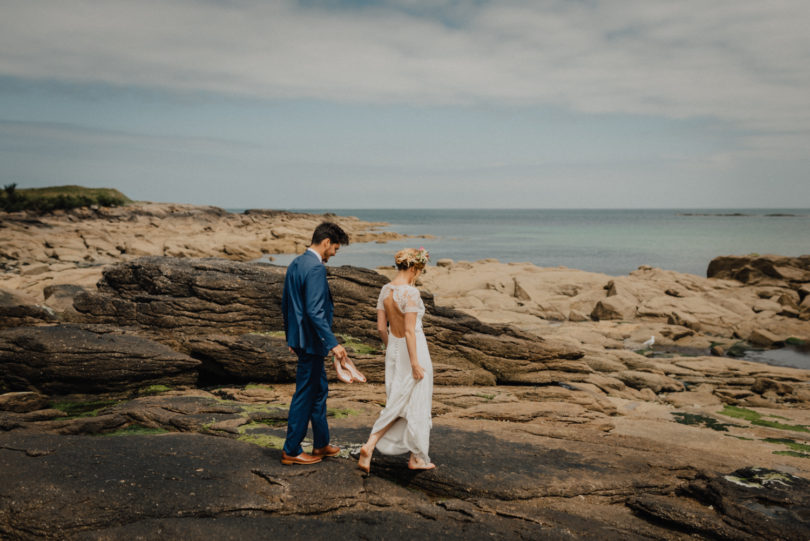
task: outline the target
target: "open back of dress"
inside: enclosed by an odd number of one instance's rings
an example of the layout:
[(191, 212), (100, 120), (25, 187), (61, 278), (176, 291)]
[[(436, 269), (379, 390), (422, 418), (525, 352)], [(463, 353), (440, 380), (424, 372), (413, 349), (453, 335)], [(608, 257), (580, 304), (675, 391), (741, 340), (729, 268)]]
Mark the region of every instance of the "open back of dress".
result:
[[(433, 374), (432, 365), (422, 325), (425, 307), (418, 290), (411, 285), (394, 285), (389, 283), (382, 287), (376, 309), (385, 311), (388, 321), (407, 313), (416, 313), (416, 323), (415, 327), (417, 358), (425, 373), (424, 379), (416, 381), (413, 377), (405, 336), (397, 337), (389, 331), (385, 362), (386, 405), (372, 428), (373, 434), (394, 421), (393, 425), (377, 443), (377, 448), (381, 453), (390, 455), (411, 452), (429, 464), (429, 436), (432, 425), (431, 413), (433, 386)], [(400, 310), (399, 314), (393, 313), (392, 310)], [(393, 302), (385, 302), (389, 297)]]

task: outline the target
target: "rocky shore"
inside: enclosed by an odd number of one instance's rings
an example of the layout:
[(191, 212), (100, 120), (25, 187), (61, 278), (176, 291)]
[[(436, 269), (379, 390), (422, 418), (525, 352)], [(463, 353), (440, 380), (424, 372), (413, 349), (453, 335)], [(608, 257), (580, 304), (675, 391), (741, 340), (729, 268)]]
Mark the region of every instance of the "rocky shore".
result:
[[(478, 539), (810, 539), (810, 371), (749, 362), (730, 356), (745, 348), (799, 344), (810, 336), (810, 258), (732, 257), (714, 259), (705, 278), (645, 267), (621, 277), (519, 264), (441, 261), (424, 276), (425, 326), (436, 371), (431, 456), (440, 468), (418, 474), (405, 468), (406, 457), (374, 456), (370, 477), (355, 469), (353, 456), (385, 401), (381, 350), (374, 323), (376, 297), (387, 271), (330, 266), (329, 279), (336, 305), (336, 331), (370, 381), (367, 385), (332, 382), (329, 403), (333, 441), (345, 448), (341, 456), (312, 467), (283, 467), (279, 462), (296, 362), (284, 346), (279, 307), (284, 268), (252, 261), (262, 254), (300, 251), (320, 217), (262, 210), (236, 215), (206, 206), (149, 204), (130, 208), (87, 210), (44, 216), (0, 214), (0, 538), (19, 539), (266, 539), (296, 531), (298, 536)], [(392, 236), (356, 219), (336, 217), (356, 242), (384, 240)]]
[(352, 217), (295, 213), (285, 211), (254, 209), (239, 213), (231, 213), (217, 207), (169, 203), (144, 203), (118, 207), (81, 208), (44, 214), (28, 211), (0, 214), (0, 287), (25, 293), (40, 301), (51, 299), (47, 286), (65, 284), (93, 287), (101, 277), (101, 271), (106, 265), (143, 256), (198, 257), (216, 257), (240, 261), (256, 260), (266, 254), (297, 253), (307, 246), (314, 227), (326, 218), (336, 221), (350, 234), (353, 242), (383, 242), (403, 237), (397, 233), (379, 230), (382, 224), (365, 222)]

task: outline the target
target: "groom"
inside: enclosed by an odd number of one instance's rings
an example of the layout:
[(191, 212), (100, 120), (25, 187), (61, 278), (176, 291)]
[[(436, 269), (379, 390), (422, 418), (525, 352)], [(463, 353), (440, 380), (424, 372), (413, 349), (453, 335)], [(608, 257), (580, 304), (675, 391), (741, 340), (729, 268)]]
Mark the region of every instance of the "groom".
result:
[[(328, 386), (323, 359), (331, 352), (342, 364), (348, 357), (346, 350), (338, 343), (331, 329), (333, 314), (333, 304), (327, 280), (325, 263), (336, 254), (341, 245), (349, 245), (348, 235), (335, 223), (323, 222), (315, 229), (309, 249), (294, 260), (287, 268), (282, 299), (282, 311), (287, 344), (298, 357), (296, 377), (296, 389), (289, 409), (287, 433), (281, 460), (282, 464), (313, 464), (321, 461), (323, 457), (336, 456), (341, 448), (329, 444), (329, 430), (326, 417), (326, 405)], [(314, 443), (312, 454), (304, 453), (301, 444), (311, 419)]]

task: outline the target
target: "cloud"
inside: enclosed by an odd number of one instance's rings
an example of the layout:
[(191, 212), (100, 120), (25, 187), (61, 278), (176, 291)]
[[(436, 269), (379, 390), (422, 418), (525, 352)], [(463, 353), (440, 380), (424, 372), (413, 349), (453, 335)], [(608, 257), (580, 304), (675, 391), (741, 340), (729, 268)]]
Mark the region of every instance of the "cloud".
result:
[(123, 148), (167, 151), (206, 154), (215, 153), (224, 154), (261, 149), (260, 145), (249, 142), (210, 137), (175, 136), (167, 135), (149, 135), (121, 130), (103, 129), (63, 123), (0, 121), (0, 150), (5, 150), (5, 145), (22, 146), (23, 143), (31, 143), (36, 146), (47, 145), (68, 145), (72, 147), (99, 148)]
[(441, 4), (411, 0), (396, 2), (266, 2), (258, 0), (208, 1), (175, 0), (105, 1), (4, 1), (0, 32), (0, 77), (131, 86), (175, 92), (221, 93), (267, 99), (308, 98), (330, 101), (423, 104), (496, 104), (564, 107), (580, 112), (716, 118), (753, 131), (789, 133), (806, 142), (810, 129), (810, 34), (806, 30), (810, 4), (797, 0), (738, 0), (658, 2), (649, 0), (572, 2), (460, 1)]

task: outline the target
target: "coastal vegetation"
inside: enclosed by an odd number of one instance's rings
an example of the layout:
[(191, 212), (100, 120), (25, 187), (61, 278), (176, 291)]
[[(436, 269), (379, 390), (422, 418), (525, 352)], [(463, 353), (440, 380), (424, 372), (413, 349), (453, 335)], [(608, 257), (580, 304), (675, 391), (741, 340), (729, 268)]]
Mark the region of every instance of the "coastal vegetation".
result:
[(137, 394), (144, 396), (156, 395), (172, 391), (172, 388), (168, 386), (160, 384), (152, 385), (139, 390)]
[(791, 425), (765, 419), (762, 417), (778, 418), (785, 419), (784, 417), (769, 415), (765, 416), (759, 413), (749, 409), (734, 406), (726, 405), (723, 410), (717, 413), (730, 417), (748, 420), (753, 425), (762, 426), (784, 430), (800, 432), (810, 432), (806, 426), (800, 425)]
[(133, 201), (117, 190), (106, 188), (88, 188), (74, 185), (39, 188), (18, 189), (15, 182), (4, 186), (0, 194), (0, 209), (7, 212), (26, 211), (50, 212), (56, 210), (66, 210), (83, 207), (97, 206), (102, 207), (115, 207), (129, 204)]
[(50, 407), (57, 410), (63, 411), (68, 416), (65, 418), (93, 417), (97, 416), (101, 410), (105, 409), (119, 403), (119, 400), (109, 399), (99, 399), (101, 400), (79, 401), (64, 401), (52, 402)]

